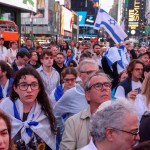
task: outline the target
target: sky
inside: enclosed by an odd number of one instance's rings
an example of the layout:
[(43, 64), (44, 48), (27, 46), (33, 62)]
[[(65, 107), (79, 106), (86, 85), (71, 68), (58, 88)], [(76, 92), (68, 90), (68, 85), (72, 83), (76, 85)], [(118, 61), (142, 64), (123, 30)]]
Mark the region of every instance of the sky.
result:
[(100, 5), (101, 3), (101, 8), (105, 10), (107, 12), (109, 12), (110, 8), (112, 7), (114, 0), (99, 0)]

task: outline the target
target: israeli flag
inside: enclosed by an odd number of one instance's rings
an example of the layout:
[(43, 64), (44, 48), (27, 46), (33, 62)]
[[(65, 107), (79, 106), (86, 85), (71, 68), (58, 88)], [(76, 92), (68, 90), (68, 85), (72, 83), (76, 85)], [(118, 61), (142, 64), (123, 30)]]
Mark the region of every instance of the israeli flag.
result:
[(102, 27), (103, 27), (108, 33), (114, 41), (117, 44), (124, 40), (127, 36), (127, 35), (119, 25), (114, 18), (111, 17), (107, 12), (100, 8), (97, 15), (94, 26), (94, 30), (95, 29), (99, 30), (101, 26)]
[(126, 54), (125, 56), (126, 50), (124, 46), (120, 46), (119, 48), (115, 47), (112, 47), (106, 50), (105, 56), (107, 60), (109, 66), (112, 70), (112, 67), (113, 63), (117, 62), (117, 69), (118, 73), (121, 73), (128, 65), (129, 64), (126, 58)]

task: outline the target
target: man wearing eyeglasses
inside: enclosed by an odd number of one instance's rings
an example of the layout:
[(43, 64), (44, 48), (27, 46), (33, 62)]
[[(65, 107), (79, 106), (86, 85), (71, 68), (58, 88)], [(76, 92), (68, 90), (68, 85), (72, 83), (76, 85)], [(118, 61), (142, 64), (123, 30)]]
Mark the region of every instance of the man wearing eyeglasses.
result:
[(78, 71), (78, 75), (82, 81), (81, 84), (78, 84), (74, 87), (66, 91), (59, 101), (55, 104), (54, 111), (55, 116), (57, 120), (58, 133), (62, 134), (64, 129), (64, 121), (65, 121), (70, 117), (75, 114), (83, 110), (88, 108), (89, 106), (85, 97), (85, 92), (83, 88), (85, 83), (85, 80), (89, 74), (98, 70), (98, 67), (94, 60), (90, 59), (85, 59), (87, 60), (83, 60), (79, 65)]
[(137, 114), (133, 105), (126, 101), (122, 100), (119, 99), (111, 104), (99, 110), (94, 114), (90, 123), (91, 126), (90, 131), (92, 137), (89, 144), (80, 150), (131, 150), (134, 145), (140, 140), (139, 136), (138, 121)]
[(85, 95), (88, 102), (90, 106), (90, 108), (88, 108), (73, 116), (68, 119), (65, 124), (65, 130), (63, 135), (61, 144), (60, 146), (61, 150), (71, 150), (75, 149), (79, 150), (80, 149), (84, 146), (88, 144), (90, 140), (90, 132), (89, 127), (90, 119), (92, 115), (102, 103), (111, 99), (111, 81), (107, 75), (103, 73), (97, 72), (93, 72), (95, 73), (90, 74), (87, 78), (84, 85)]

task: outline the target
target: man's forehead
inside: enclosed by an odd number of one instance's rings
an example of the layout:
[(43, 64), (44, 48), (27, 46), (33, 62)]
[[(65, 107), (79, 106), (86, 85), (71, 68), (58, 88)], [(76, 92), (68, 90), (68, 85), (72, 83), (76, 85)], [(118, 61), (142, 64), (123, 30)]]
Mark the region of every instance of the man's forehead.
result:
[(91, 83), (96, 81), (96, 83), (105, 82), (109, 82), (108, 78), (104, 76), (98, 75), (97, 76), (93, 76), (90, 81)]
[(98, 66), (97, 68), (96, 64), (86, 64), (82, 67), (87, 71), (96, 70), (98, 70)]

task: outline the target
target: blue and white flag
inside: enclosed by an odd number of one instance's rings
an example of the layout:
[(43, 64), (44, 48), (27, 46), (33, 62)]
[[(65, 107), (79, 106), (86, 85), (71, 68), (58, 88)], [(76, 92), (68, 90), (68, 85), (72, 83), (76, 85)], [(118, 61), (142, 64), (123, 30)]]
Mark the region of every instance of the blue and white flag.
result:
[(95, 29), (99, 30), (100, 27), (103, 27), (108, 33), (114, 41), (117, 44), (124, 40), (127, 36), (127, 35), (123, 30), (118, 24), (114, 18), (113, 18), (106, 12), (102, 9), (100, 8), (97, 15), (94, 26), (94, 30)]
[(107, 50), (106, 51), (105, 56), (107, 60), (108, 64), (111, 70), (112, 68), (113, 63), (117, 62), (117, 69), (118, 73), (121, 73), (128, 65), (129, 64), (126, 58), (126, 54), (125, 56), (126, 50), (124, 46), (120, 46), (119, 48), (115, 47), (112, 47)]

